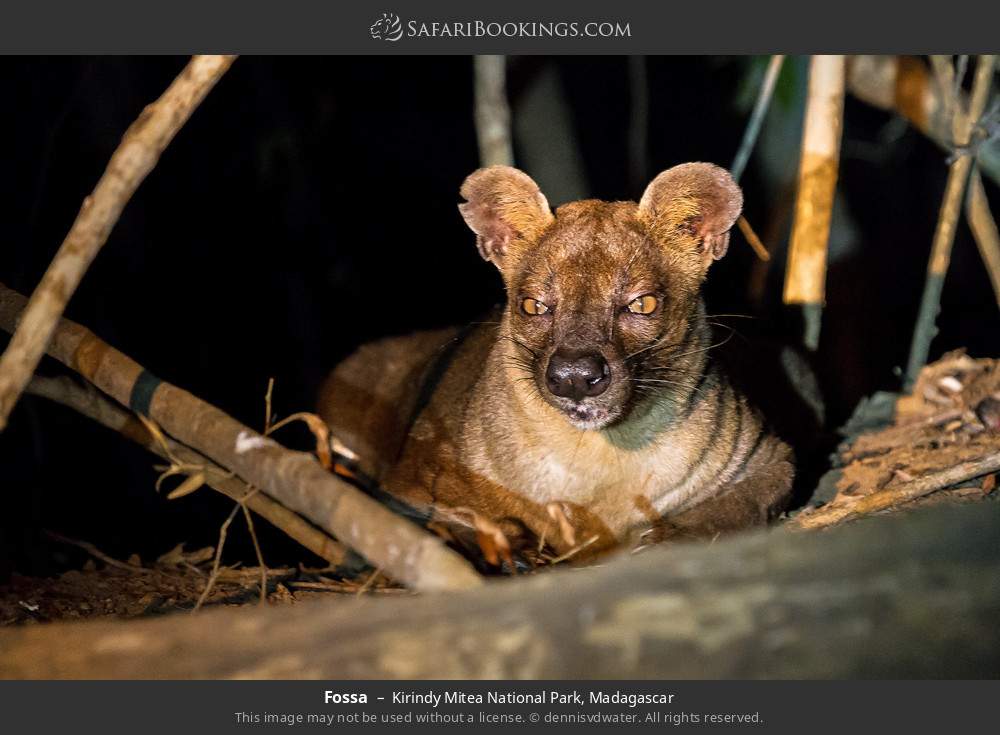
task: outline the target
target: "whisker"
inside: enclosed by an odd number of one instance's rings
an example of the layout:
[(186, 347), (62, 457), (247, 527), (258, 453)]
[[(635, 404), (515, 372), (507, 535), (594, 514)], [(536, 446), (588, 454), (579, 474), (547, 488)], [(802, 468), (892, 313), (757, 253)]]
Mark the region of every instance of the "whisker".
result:
[(729, 317), (734, 318), (755, 319), (759, 318), (757, 316), (745, 314), (727, 313), (721, 313), (719, 314), (705, 314), (705, 318), (708, 319)]

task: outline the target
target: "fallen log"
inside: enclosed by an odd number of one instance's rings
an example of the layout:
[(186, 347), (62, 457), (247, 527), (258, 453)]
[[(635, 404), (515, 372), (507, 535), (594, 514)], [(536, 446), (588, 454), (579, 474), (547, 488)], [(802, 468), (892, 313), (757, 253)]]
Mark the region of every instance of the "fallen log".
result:
[[(156, 422), (166, 433), (229, 470), (354, 549), (394, 579), (420, 591), (477, 587), (483, 582), (472, 566), (435, 536), (398, 515), (323, 468), (311, 454), (286, 449), (186, 391), (160, 379), (80, 325), (63, 318), (56, 325), (46, 352), (124, 405)], [(0, 284), (0, 328), (13, 333), (27, 301), (22, 295)]]
[(985, 503), (866, 519), (819, 534), (757, 532), (714, 543), (660, 547), (595, 568), (554, 570), (528, 578), (497, 582), (477, 591), (405, 598), (338, 599), (275, 609), (209, 609), (197, 618), (177, 616), (130, 622), (63, 623), (0, 630), (0, 677), (9, 678), (737, 678), (907, 678), (993, 677), (1000, 668), (1000, 574), (1000, 504)]

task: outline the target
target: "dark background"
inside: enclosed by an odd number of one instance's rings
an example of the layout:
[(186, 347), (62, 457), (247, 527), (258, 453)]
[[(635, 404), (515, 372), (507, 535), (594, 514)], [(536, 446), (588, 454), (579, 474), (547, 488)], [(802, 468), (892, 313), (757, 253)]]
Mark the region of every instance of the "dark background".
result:
[[(499, 275), (480, 259), (456, 208), (459, 184), (479, 164), (472, 118), (472, 60), (467, 57), (377, 58), (250, 58), (240, 58), (202, 104), (135, 195), (69, 306), (67, 314), (151, 370), (256, 427), (262, 425), (267, 379), (274, 376), (277, 415), (312, 409), (320, 379), (359, 343), (379, 336), (472, 320), (503, 297)], [(900, 386), (894, 369), (905, 362), (945, 176), (944, 153), (897, 121), (848, 97), (835, 232), (851, 231), (852, 245), (831, 258), (821, 349), (816, 361), (826, 394), (831, 426), (841, 423), (864, 394)], [(153, 456), (66, 409), (26, 396), (0, 439), (0, 579), (12, 570), (41, 575), (82, 561), (76, 550), (45, 540), (43, 529), (92, 542), (113, 556), (156, 556), (183, 540), (192, 548), (212, 543), (232, 503), (206, 490), (170, 503), (154, 493)], [(8, 58), (0, 61), (0, 81), (7, 103), (0, 124), (0, 206), (4, 214), (0, 282), (30, 294), (129, 124), (174, 79), (184, 58)], [(639, 198), (647, 176), (685, 160), (731, 163), (742, 134), (762, 60), (749, 58), (651, 57), (645, 60), (646, 152), (641, 163), (630, 159), (629, 131), (635, 108), (634, 66), (622, 57), (512, 58), (509, 86), (515, 113), (540, 74), (555, 75), (572, 128), (549, 133), (570, 138), (584, 164), (582, 184), (591, 195), (606, 199)], [(758, 151), (743, 178), (747, 216), (777, 256), (760, 292), (748, 294), (755, 258), (737, 233), (727, 257), (713, 268), (707, 288), (710, 312), (754, 315), (734, 327), (797, 338), (796, 315), (779, 304), (792, 192), (764, 174)], [(932, 356), (963, 345), (974, 355), (997, 355), (1000, 317), (972, 238), (963, 222), (959, 229)], [(788, 62), (774, 104), (792, 116), (803, 85), (804, 62)], [(301, 559), (299, 551), (265, 530), (265, 559), (272, 564)], [(798, 141), (767, 150), (794, 173)], [(232, 533), (227, 559), (250, 553), (245, 532)], [(306, 438), (291, 430), (281, 438), (306, 446)], [(544, 113), (535, 113), (531, 125), (552, 126)]]

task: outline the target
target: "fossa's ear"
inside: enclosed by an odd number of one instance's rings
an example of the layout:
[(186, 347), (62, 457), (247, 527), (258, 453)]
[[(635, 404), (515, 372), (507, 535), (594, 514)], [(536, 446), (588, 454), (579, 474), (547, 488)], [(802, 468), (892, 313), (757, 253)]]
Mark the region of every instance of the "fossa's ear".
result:
[(524, 172), (508, 166), (493, 166), (479, 169), (466, 178), (459, 192), (467, 202), (458, 205), (465, 222), (476, 235), (477, 246), (482, 257), (503, 269), (508, 255), (519, 248), (537, 241), (544, 230), (554, 219), (546, 199), (535, 182)]
[(656, 240), (668, 245), (682, 248), (699, 256), (701, 268), (706, 271), (712, 261), (724, 256), (728, 248), (729, 231), (740, 215), (743, 202), (742, 192), (728, 171), (713, 164), (699, 162), (677, 165), (659, 174), (647, 187), (639, 203), (638, 214)]

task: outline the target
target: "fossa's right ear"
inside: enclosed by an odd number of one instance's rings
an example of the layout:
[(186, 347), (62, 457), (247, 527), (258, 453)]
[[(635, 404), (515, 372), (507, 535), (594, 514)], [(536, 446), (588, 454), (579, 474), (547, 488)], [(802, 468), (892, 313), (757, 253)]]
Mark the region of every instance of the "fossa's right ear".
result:
[(467, 202), (458, 205), (465, 222), (476, 235), (477, 246), (482, 257), (504, 270), (505, 259), (519, 248), (537, 241), (544, 230), (554, 219), (546, 199), (535, 182), (524, 172), (508, 166), (493, 166), (479, 169), (466, 178), (459, 192)]

